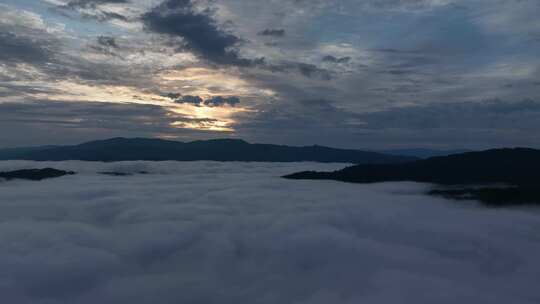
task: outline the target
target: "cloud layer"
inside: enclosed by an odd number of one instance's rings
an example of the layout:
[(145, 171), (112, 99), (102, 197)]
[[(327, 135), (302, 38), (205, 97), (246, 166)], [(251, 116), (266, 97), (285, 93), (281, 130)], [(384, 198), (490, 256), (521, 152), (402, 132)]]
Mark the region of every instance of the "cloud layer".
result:
[[(292, 181), (279, 178), (283, 174), (307, 169), (330, 170), (340, 168), (344, 164), (288, 164), (189, 162), (139, 162), (105, 163), (65, 162), (54, 163), (0, 162), (0, 171), (23, 168), (51, 166), (78, 171), (78, 175), (39, 182), (13, 181), (0, 183), (0, 292), (5, 302), (22, 304), (105, 303), (360, 303), (537, 303), (540, 296), (536, 288), (540, 248), (537, 232), (540, 223), (537, 210), (490, 210), (471, 203), (457, 203), (421, 195), (427, 186), (407, 183), (399, 184), (358, 185), (320, 181)], [(147, 171), (151, 174), (118, 177), (98, 175), (100, 171), (133, 172)]]

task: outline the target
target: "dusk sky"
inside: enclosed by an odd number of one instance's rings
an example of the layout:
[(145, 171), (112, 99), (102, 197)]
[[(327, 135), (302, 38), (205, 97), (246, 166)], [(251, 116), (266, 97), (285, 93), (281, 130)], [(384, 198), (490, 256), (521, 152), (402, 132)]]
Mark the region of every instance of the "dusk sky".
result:
[(506, 146), (526, 146), (540, 148), (540, 31), (540, 1), (534, 0), (222, 0), (0, 0), (0, 148), (52, 144), (68, 144), (113, 137), (152, 137), (185, 141), (210, 138), (240, 138), (253, 142), (304, 145), (318, 144), (352, 148), (381, 149), (421, 147), (434, 148), (486, 148)]

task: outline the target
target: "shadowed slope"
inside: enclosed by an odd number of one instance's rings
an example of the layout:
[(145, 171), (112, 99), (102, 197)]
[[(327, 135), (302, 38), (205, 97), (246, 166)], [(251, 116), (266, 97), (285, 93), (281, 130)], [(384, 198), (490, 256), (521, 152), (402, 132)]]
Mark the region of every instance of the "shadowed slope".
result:
[(55, 178), (60, 177), (66, 175), (71, 175), (76, 174), (71, 171), (67, 171), (59, 170), (51, 168), (45, 168), (43, 169), (27, 169), (5, 172), (0, 172), (0, 178), (8, 180), (17, 179), (32, 180), (37, 181), (50, 178)]
[(330, 179), (350, 182), (363, 183), (398, 181), (405, 181), (424, 182), (442, 184), (467, 184), (492, 183), (528, 184), (540, 181), (540, 150), (518, 148), (514, 149), (500, 149), (460, 154), (442, 157), (437, 157), (405, 163), (372, 165), (358, 165), (349, 167), (333, 172), (302, 172), (289, 175), (284, 177), (292, 179)]
[[(535, 190), (540, 182), (540, 150), (520, 148), (514, 149), (499, 149), (431, 158), (407, 163), (370, 165), (356, 165), (332, 172), (322, 172), (308, 171), (291, 174), (283, 177), (290, 179), (313, 179), (334, 180), (357, 183), (397, 182), (402, 181), (422, 182), (443, 185), (468, 185), (464, 188), (454, 189), (437, 189), (428, 193), (457, 199), (476, 199), (490, 205), (499, 206), (504, 205), (535, 204), (540, 203), (540, 191)], [(492, 186), (496, 184), (512, 185), (512, 187)], [(477, 188), (478, 185), (490, 185), (489, 187)]]

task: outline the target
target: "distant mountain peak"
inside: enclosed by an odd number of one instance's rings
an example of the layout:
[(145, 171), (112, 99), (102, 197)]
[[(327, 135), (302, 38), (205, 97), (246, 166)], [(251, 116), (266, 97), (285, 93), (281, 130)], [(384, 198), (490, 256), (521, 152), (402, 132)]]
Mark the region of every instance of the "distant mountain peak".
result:
[(131, 138), (118, 137), (107, 139), (87, 142), (79, 145), (42, 148), (0, 150), (0, 159), (6, 160), (11, 159), (18, 159), (42, 161), (78, 160), (93, 161), (124, 161), (137, 160), (160, 161), (165, 160), (188, 161), (206, 160), (215, 161), (243, 161), (266, 162), (298, 162), (302, 161), (354, 163), (358, 164), (393, 163), (417, 160), (413, 157), (385, 155), (380, 153), (357, 150), (339, 149), (316, 145), (307, 147), (300, 147), (266, 144), (252, 144), (238, 138), (225, 138), (184, 142), (150, 138)]

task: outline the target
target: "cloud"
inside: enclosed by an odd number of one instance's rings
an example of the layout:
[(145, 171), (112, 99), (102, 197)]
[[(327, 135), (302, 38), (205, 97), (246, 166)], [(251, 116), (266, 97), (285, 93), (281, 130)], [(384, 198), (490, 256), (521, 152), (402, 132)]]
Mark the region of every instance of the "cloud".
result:
[(218, 107), (227, 105), (234, 106), (240, 103), (240, 98), (235, 96), (223, 97), (225, 96), (217, 96), (211, 97), (207, 99), (203, 99), (202, 97), (195, 95), (183, 95), (179, 93), (169, 93), (164, 95), (172, 100), (177, 103), (186, 103), (195, 105), (199, 106), (200, 105), (204, 105), (212, 107)]
[(193, 95), (184, 95), (179, 98), (176, 99), (176, 102), (181, 103), (188, 103), (196, 105), (200, 105), (203, 101), (203, 100), (201, 97)]
[(100, 10), (95, 10), (94, 12), (90, 13), (81, 13), (81, 17), (88, 19), (95, 19), (101, 22), (104, 22), (112, 20), (119, 20), (125, 22), (130, 22), (130, 19), (122, 14), (111, 12)]
[(213, 107), (217, 107), (226, 105), (233, 106), (238, 105), (236, 104), (240, 103), (240, 99), (238, 97), (234, 96), (228, 97), (219, 96), (215, 96), (213, 97), (205, 100), (204, 103), (205, 105)]
[(40, 31), (52, 33), (61, 31), (61, 27), (52, 25), (52, 24), (46, 22), (40, 15), (30, 11), (20, 9), (16, 9), (8, 5), (0, 4), (0, 27), (2, 32), (17, 32), (21, 30), (26, 31)]
[[(96, 88), (92, 96), (111, 91), (134, 90), (143, 100), (147, 93), (175, 107), (188, 107), (170, 102), (159, 96), (163, 92), (177, 92), (200, 97), (203, 101), (191, 100), (191, 104), (204, 106), (204, 99), (210, 96), (240, 96), (249, 110), (233, 123), (248, 127), (241, 134), (244, 138), (285, 143), (330, 144), (348, 147), (403, 145), (440, 145), (445, 139), (458, 147), (491, 141), (491, 146), (506, 143), (524, 145), (539, 144), (529, 133), (534, 122), (519, 122), (513, 126), (505, 119), (506, 133), (492, 120), (471, 130), (472, 135), (459, 128), (460, 135), (452, 135), (449, 128), (386, 128), (375, 116), (363, 115), (369, 126), (355, 114), (383, 112), (416, 105), (410, 111), (422, 111), (434, 103), (464, 103), (498, 98), (503, 101), (538, 100), (540, 68), (537, 58), (539, 44), (533, 41), (537, 35), (536, 10), (538, 2), (495, 0), (489, 3), (483, 0), (464, 1), (412, 0), (353, 1), (315, 0), (311, 1), (281, 0), (258, 2), (244, 0), (210, 1), (205, 0), (183, 1), (86, 1), (48, 0), (43, 3), (0, 5), (0, 30), (4, 43), (0, 45), (1, 101), (20, 101), (34, 98), (57, 99), (58, 95), (84, 94), (57, 84), (66, 82)], [(334, 100), (332, 117), (303, 104), (303, 100)], [(416, 121), (401, 124), (443, 126), (449, 124), (443, 116), (422, 119), (410, 114)], [(189, 69), (204, 69), (209, 77), (172, 75)], [(46, 9), (63, 4), (62, 17)], [(312, 119), (294, 111), (307, 111), (317, 118)], [(295, 126), (294, 131), (286, 131), (279, 126)], [(283, 30), (284, 36), (266, 36), (260, 34), (278, 34)], [(86, 18), (96, 18), (108, 22), (95, 22)], [(280, 119), (274, 119), (269, 113), (274, 113)], [(223, 109), (205, 109), (217, 112)]]
[(283, 29), (266, 29), (258, 33), (258, 35), (263, 36), (281, 37), (285, 36), (285, 30)]
[(9, 64), (13, 64), (21, 62), (43, 64), (50, 60), (55, 54), (51, 50), (53, 46), (47, 41), (36, 40), (29, 37), (19, 36), (9, 32), (0, 32), (0, 41), (3, 41), (0, 45), (0, 61)]
[(58, 25), (47, 23), (38, 15), (28, 11), (15, 9), (11, 7), (0, 4), (0, 42), (0, 63), (11, 65), (22, 63), (26, 63), (34, 65), (42, 65), (51, 61), (55, 61), (62, 43), (58, 36), (62, 34), (62, 29)]
[[(357, 112), (341, 107), (341, 102), (328, 99), (300, 99), (293, 101), (281, 101), (259, 107), (257, 113), (247, 116), (239, 114), (235, 128), (238, 135), (251, 141), (253, 137), (268, 142), (288, 144), (305, 144), (322, 143), (326, 145), (348, 148), (354, 147), (360, 149), (421, 147), (432, 148), (455, 148), (484, 149), (496, 147), (528, 146), (533, 147), (540, 145), (535, 129), (540, 128), (540, 103), (532, 99), (517, 101), (491, 100), (445, 103), (436, 102), (429, 104), (409, 105), (375, 111)], [(285, 132), (289, 135), (286, 139), (281, 136)]]
[(331, 55), (327, 55), (322, 58), (323, 62), (338, 63), (346, 63), (350, 62), (351, 58), (352, 57), (345, 56), (347, 57), (335, 57)]
[(359, 138), (375, 143), (379, 141), (378, 138), (390, 138), (394, 145), (401, 147), (419, 146), (434, 147), (466, 147), (480, 149), (493, 147), (536, 146), (540, 144), (533, 134), (534, 130), (540, 127), (540, 103), (534, 100), (511, 101), (493, 100), (472, 102), (436, 103), (428, 105), (409, 106), (368, 113), (359, 114), (356, 118), (363, 123), (357, 129)]
[(213, 63), (228, 65), (246, 66), (250, 65), (254, 62), (247, 59), (241, 58), (237, 49), (241, 39), (233, 34), (228, 32), (219, 26), (213, 18), (209, 10), (205, 10), (198, 12), (192, 1), (186, 0), (177, 1), (175, 0), (167, 0), (142, 16), (142, 18), (147, 30), (157, 33), (167, 35), (174, 38), (182, 38), (185, 47), (205, 59)]
[[(27, 100), (23, 103), (0, 103), (0, 128), (10, 128), (13, 132), (4, 132), (0, 135), (0, 139), (4, 146), (18, 146), (25, 145), (24, 139), (31, 140), (33, 144), (72, 143), (78, 143), (82, 141), (119, 136), (126, 137), (152, 137), (161, 136), (178, 137), (187, 135), (205, 138), (218, 135), (215, 133), (203, 130), (199, 131), (179, 127), (186, 125), (199, 125), (203, 126), (215, 124), (218, 120), (208, 117), (202, 117), (194, 118), (189, 115), (179, 114), (160, 106), (137, 104), (126, 104), (99, 102), (34, 100), (32, 101)], [(58, 138), (55, 134), (62, 134), (62, 138)]]
[(98, 36), (95, 43), (89, 44), (89, 48), (94, 51), (102, 55), (112, 56), (121, 59), (125, 60), (125, 58), (120, 55), (120, 47), (117, 42), (116, 38), (108, 36)]
[(303, 76), (309, 78), (315, 78), (324, 80), (328, 80), (332, 79), (332, 74), (328, 69), (321, 68), (314, 64), (299, 62), (284, 61), (284, 62), (273, 64), (266, 64), (261, 67), (268, 69), (273, 72), (287, 72), (292, 71), (298, 73)]
[[(242, 138), (266, 142), (293, 145), (311, 145), (315, 143), (346, 148), (356, 148), (365, 149), (368, 145), (366, 141), (360, 140), (355, 132), (362, 126), (357, 114), (339, 107), (339, 103), (333, 100), (312, 98), (308, 99), (278, 101), (259, 107), (257, 112), (244, 115), (240, 113), (235, 126), (236, 134)], [(283, 137), (282, 133), (287, 133), (288, 137)], [(345, 137), (347, 142), (343, 144)]]
[(77, 12), (81, 18), (96, 20), (100, 22), (116, 21), (127, 22), (132, 22), (132, 16), (128, 16), (113, 9), (110, 7), (134, 7), (133, 1), (129, 0), (71, 0), (59, 2), (55, 0), (51, 3), (53, 6), (53, 10), (67, 17), (72, 18), (70, 12)]
[(65, 6), (73, 8), (79, 8), (77, 7), (88, 8), (95, 8), (100, 5), (111, 4), (127, 4), (131, 1), (129, 0), (69, 0), (65, 5)]
[[(489, 32), (506, 34), (523, 39), (529, 39), (530, 36), (539, 35), (540, 33), (540, 25), (536, 21), (535, 12), (540, 9), (540, 3), (536, 1), (524, 1), (512, 2), (504, 0), (494, 0), (491, 5), (485, 8), (483, 14), (478, 16), (475, 20), (476, 23)], [(475, 5), (482, 5), (481, 1)]]
[[(74, 50), (67, 47), (73, 41), (66, 38), (65, 33), (57, 27), (44, 22), (39, 15), (34, 15), (21, 10), (8, 9), (8, 18), (0, 19), (0, 38), (3, 42), (0, 46), (0, 62), (10, 67), (9, 73), (21, 82), (5, 86), (10, 87), (30, 85), (22, 81), (37, 81), (36, 89), (45, 87), (47, 83), (56, 86), (54, 82), (63, 79), (76, 79), (99, 81), (105, 82), (117, 79), (126, 82), (132, 79), (134, 69), (130, 66), (124, 66), (110, 62), (95, 62), (88, 57), (82, 56), (82, 50)], [(117, 44), (113, 37), (99, 36), (96, 42), (89, 43), (90, 48), (104, 54), (118, 56), (112, 49), (111, 43)], [(19, 18), (12, 18), (15, 14)], [(141, 78), (140, 74), (136, 77)]]
[[(85, 48), (74, 50), (67, 47), (69, 40), (62, 39), (42, 28), (34, 28), (18, 27), (17, 31), (5, 30), (0, 23), (0, 37), (4, 43), (0, 44), (0, 65), (0, 76), (16, 82), (5, 84), (7, 89), (35, 86), (35, 90), (43, 90), (47, 88), (63, 89), (58, 87), (56, 81), (63, 81), (83, 83), (136, 86), (146, 86), (152, 83), (152, 74), (148, 71), (154, 71), (168, 65), (178, 64), (172, 55), (165, 53), (163, 48), (158, 47), (163, 53), (161, 58), (151, 58), (160, 61), (160, 64), (145, 64), (144, 59), (148, 60), (145, 55), (152, 56), (158, 51), (154, 48), (144, 45), (139, 49), (134, 49), (130, 43), (119, 45), (116, 38), (108, 36), (100, 36), (84, 44)], [(141, 62), (137, 64), (133, 64), (135, 54)], [(30, 89), (27, 93), (31, 93)]]
[(163, 94), (163, 96), (168, 98), (172, 100), (177, 100), (181, 98), (182, 96), (182, 94), (178, 93), (165, 93), (167, 94)]
[(99, 36), (97, 39), (98, 44), (102, 45), (102, 46), (114, 48), (118, 48), (118, 46), (114, 37), (103, 36)]
[(455, 0), (371, 0), (363, 2), (364, 7), (368, 9), (379, 10), (387, 10), (410, 11), (420, 11), (433, 9), (448, 6), (448, 5), (460, 2)]
[(516, 102), (512, 102), (499, 100), (485, 100), (487, 101), (471, 102), (437, 103), (426, 105), (404, 107), (360, 115), (365, 122), (367, 128), (400, 128), (423, 129), (445, 128), (454, 129), (482, 129), (501, 130), (524, 129), (533, 129), (540, 127), (532, 117), (540, 117), (540, 102), (533, 100), (524, 100)]
[(329, 79), (330, 79), (330, 77), (328, 73), (327, 73), (323, 70), (312, 64), (301, 63), (297, 63), (296, 66), (299, 70), (301, 74), (305, 76), (310, 78), (316, 76), (314, 75), (319, 75), (324, 78)]
[[(47, 166), (78, 171), (78, 175), (39, 182), (14, 181), (1, 183), (0, 200), (0, 275), (2, 299), (9, 303), (33, 304), (66, 303), (130, 303), (134, 304), (165, 303), (400, 303), (532, 303), (537, 296), (536, 290), (539, 246), (536, 236), (539, 216), (532, 210), (489, 210), (469, 201), (462, 204), (422, 195), (429, 186), (409, 183), (394, 184), (360, 185), (325, 181), (293, 181), (281, 179), (280, 175), (303, 170), (336, 170), (345, 165), (304, 163), (287, 164), (197, 162), (127, 162), (119, 163), (65, 162), (39, 163), (19, 161), (0, 163), (0, 171)], [(102, 176), (97, 171), (132, 172), (146, 171), (150, 174), (125, 177)]]

